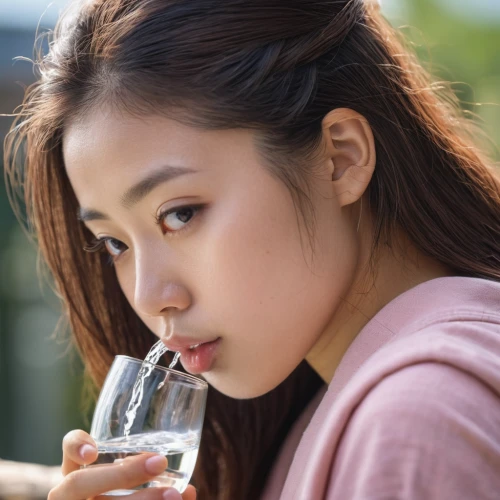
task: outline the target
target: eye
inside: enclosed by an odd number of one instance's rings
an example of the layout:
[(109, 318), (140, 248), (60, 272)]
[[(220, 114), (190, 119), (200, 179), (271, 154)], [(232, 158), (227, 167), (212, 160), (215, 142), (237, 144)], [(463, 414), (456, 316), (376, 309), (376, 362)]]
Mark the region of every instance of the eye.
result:
[(178, 232), (184, 228), (196, 215), (202, 208), (202, 206), (186, 206), (182, 207), (179, 207), (166, 211), (160, 213), (156, 218), (156, 223), (161, 227), (163, 234), (167, 233)]
[[(202, 209), (204, 205), (194, 205), (192, 206), (177, 207), (161, 213), (155, 217), (156, 224), (160, 226), (163, 234), (170, 233), (177, 233), (184, 229), (188, 224)], [(110, 264), (116, 261), (128, 247), (124, 243), (117, 239), (110, 237), (94, 238), (89, 245), (84, 246), (84, 250), (88, 252), (105, 252), (109, 254), (110, 258)]]
[(104, 238), (104, 245), (106, 249), (111, 256), (116, 257), (120, 255), (123, 251), (127, 249), (127, 247), (125, 244), (118, 240), (113, 238)]
[(123, 243), (119, 240), (109, 237), (95, 238), (90, 244), (85, 246), (83, 249), (88, 252), (103, 252), (105, 251), (109, 254), (112, 261), (115, 261), (128, 247)]

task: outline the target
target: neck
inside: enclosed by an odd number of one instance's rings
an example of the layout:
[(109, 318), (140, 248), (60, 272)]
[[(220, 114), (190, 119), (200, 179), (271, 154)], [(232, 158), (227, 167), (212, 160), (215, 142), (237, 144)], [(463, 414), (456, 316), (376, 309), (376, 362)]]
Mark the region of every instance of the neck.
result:
[[(353, 341), (366, 324), (387, 304), (401, 294), (421, 283), (435, 278), (455, 275), (450, 269), (434, 259), (425, 256), (412, 245), (402, 232), (396, 236), (398, 244), (394, 246), (398, 251), (385, 246), (380, 250), (376, 264), (376, 276), (368, 277), (366, 272), (360, 272), (354, 277), (353, 284), (333, 315), (328, 325), (306, 357), (307, 361), (310, 365), (326, 383), (330, 383), (343, 356)], [(359, 269), (366, 269), (369, 257), (368, 251), (361, 252)], [(365, 249), (370, 247), (364, 244)]]

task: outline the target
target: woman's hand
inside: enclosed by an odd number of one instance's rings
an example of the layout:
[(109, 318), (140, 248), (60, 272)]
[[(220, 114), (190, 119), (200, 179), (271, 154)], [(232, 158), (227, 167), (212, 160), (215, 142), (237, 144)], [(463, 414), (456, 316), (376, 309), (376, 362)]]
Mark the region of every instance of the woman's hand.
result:
[[(129, 457), (118, 463), (98, 465), (80, 470), (80, 465), (88, 465), (95, 461), (98, 455), (96, 444), (89, 434), (81, 430), (75, 430), (68, 433), (63, 440), (63, 454), (62, 473), (64, 477), (61, 483), (50, 491), (47, 500), (83, 500), (87, 499), (100, 500), (105, 500), (110, 497), (99, 496), (108, 491), (118, 489), (129, 489), (151, 480), (163, 472), (167, 466), (167, 459), (163, 456), (151, 453), (145, 453), (140, 455)], [(196, 490), (190, 485), (182, 495), (172, 488), (146, 488), (130, 495), (112, 497), (117, 500), (196, 500)]]

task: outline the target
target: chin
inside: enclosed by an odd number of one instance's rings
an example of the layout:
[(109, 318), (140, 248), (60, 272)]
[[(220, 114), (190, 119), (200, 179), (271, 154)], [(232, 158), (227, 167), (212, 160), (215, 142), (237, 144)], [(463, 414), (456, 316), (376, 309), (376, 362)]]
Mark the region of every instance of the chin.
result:
[(226, 376), (219, 376), (211, 372), (207, 372), (203, 377), (207, 383), (219, 392), (233, 399), (251, 399), (260, 397), (276, 388), (282, 381), (278, 381), (277, 383), (269, 383), (269, 381), (259, 380), (254, 379), (250, 381), (245, 381), (235, 382), (234, 377), (232, 380)]

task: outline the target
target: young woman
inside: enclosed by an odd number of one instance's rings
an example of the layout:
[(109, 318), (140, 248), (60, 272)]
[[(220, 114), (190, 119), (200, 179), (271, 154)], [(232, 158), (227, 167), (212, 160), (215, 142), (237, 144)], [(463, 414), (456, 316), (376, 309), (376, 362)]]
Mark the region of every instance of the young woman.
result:
[[(28, 217), (65, 307), (75, 341), (97, 388), (101, 385), (115, 354), (143, 357), (159, 337), (173, 350), (180, 350), (183, 368), (202, 377), (211, 385), (200, 453), (192, 483), (183, 498), (200, 500), (482, 499), (498, 498), (500, 471), (500, 179), (492, 163), (474, 147), (474, 127), (461, 117), (451, 92), (437, 89), (374, 5), (358, 0), (89, 0), (69, 10), (60, 20), (48, 53), (38, 59), (39, 79), (29, 90), (6, 144), (6, 163), (14, 202), (17, 184), (22, 184)], [(96, 459), (95, 443), (84, 431), (74, 431), (64, 438), (63, 480), (49, 495), (50, 500), (79, 500), (143, 482), (165, 467), (165, 458), (135, 457), (108, 467), (78, 469)], [(145, 489), (127, 499), (162, 499), (163, 490)]]

